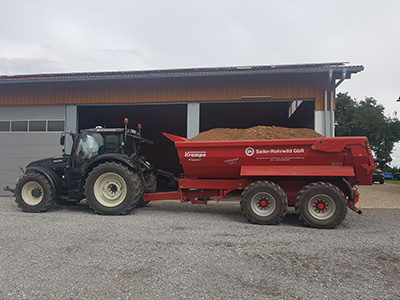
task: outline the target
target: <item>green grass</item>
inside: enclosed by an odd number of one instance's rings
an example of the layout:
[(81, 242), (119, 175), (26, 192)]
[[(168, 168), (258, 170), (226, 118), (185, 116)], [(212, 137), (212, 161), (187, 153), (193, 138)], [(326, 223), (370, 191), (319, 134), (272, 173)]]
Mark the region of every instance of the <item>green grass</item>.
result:
[(400, 184), (400, 180), (385, 180), (385, 183), (387, 183)]

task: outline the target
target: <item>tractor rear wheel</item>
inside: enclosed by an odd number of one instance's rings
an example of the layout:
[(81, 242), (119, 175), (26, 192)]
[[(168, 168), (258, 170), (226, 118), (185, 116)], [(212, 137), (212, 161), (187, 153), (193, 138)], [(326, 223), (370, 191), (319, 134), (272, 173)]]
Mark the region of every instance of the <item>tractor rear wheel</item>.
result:
[(240, 202), (242, 214), (251, 222), (257, 224), (277, 224), (283, 219), (286, 214), (288, 206), (288, 200), (285, 192), (280, 186), (272, 182), (266, 181), (259, 181), (251, 184), (243, 191)]
[(127, 167), (119, 163), (113, 162), (106, 162), (97, 166), (90, 172), (86, 181), (85, 189), (87, 200), (89, 205), (96, 213), (108, 215), (122, 214), (126, 214), (136, 207), (141, 197), (142, 197), (143, 189), (138, 175)]
[(26, 212), (42, 212), (46, 211), (54, 205), (55, 201), (54, 192), (50, 183), (48, 179), (44, 176), (38, 173), (28, 173), (23, 176), (18, 182), (16, 186), (15, 194), (16, 202), (21, 209)]
[(304, 225), (312, 227), (329, 229), (334, 228), (340, 224), (344, 219), (347, 213), (347, 204), (345, 196), (341, 190), (337, 186), (327, 182), (314, 182), (302, 188), (297, 195), (295, 202), (295, 210), (300, 220)]

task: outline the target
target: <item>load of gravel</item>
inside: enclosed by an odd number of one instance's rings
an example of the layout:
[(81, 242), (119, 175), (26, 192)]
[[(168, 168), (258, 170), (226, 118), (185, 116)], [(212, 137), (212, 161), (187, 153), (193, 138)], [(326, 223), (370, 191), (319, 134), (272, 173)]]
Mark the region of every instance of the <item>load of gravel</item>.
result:
[(221, 128), (217, 128), (202, 132), (190, 140), (193, 141), (209, 141), (232, 140), (261, 140), (284, 139), (294, 139), (315, 138), (319, 138), (324, 136), (311, 129), (305, 128), (289, 128), (274, 126), (256, 126), (251, 128), (243, 129)]

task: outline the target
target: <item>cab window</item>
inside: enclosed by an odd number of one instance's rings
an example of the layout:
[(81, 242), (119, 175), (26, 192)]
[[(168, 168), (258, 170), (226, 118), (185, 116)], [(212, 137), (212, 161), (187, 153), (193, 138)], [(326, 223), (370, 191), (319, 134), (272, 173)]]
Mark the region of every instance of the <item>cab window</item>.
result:
[(104, 146), (105, 152), (115, 152), (120, 153), (121, 151), (121, 135), (117, 135), (113, 134), (114, 135), (105, 135), (104, 138)]

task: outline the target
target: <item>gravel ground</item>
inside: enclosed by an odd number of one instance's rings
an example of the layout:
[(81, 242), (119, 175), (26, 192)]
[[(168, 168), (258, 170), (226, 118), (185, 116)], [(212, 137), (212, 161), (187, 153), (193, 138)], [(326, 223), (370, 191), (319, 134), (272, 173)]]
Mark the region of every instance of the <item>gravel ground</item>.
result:
[[(10, 198), (0, 198), (0, 299), (277, 299), (400, 299), (400, 209), (365, 208), (361, 216), (350, 211), (342, 224), (334, 230), (322, 230), (302, 227), (292, 209), (279, 226), (262, 226), (249, 224), (241, 215), (239, 205), (231, 201), (209, 206), (186, 204), (182, 205), (174, 201), (153, 203), (126, 216), (101, 216), (93, 214), (83, 202), (75, 207), (57, 207), (50, 212), (38, 214), (22, 213)], [(369, 195), (382, 186), (374, 185), (365, 193)], [(381, 201), (384, 196), (384, 189), (379, 193)]]

